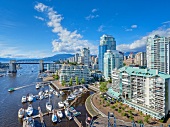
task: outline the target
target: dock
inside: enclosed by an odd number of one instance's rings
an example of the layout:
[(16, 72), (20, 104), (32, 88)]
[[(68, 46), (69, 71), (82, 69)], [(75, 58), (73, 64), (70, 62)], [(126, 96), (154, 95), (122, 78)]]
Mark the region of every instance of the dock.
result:
[(83, 127), (81, 122), (78, 122), (80, 121), (76, 118), (78, 117), (73, 117), (73, 119), (76, 123), (78, 126), (79, 127)]

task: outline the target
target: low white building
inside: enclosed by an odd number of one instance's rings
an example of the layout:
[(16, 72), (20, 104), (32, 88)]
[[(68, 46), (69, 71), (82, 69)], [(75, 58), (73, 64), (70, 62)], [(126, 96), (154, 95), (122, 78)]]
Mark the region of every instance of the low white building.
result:
[(108, 94), (112, 95), (116, 93), (121, 95), (122, 97), (123, 102), (131, 107), (135, 108), (137, 110), (141, 111), (145, 114), (149, 115), (154, 118), (158, 119), (165, 118), (168, 114), (170, 110), (170, 75), (169, 75), (159, 72), (155, 69), (145, 69), (137, 67), (123, 67), (119, 69), (120, 70), (114, 69), (112, 72), (112, 81), (113, 85), (112, 86), (109, 90), (108, 92), (111, 92)]
[(72, 78), (74, 84), (75, 80), (75, 77), (78, 77), (79, 81), (80, 82), (84, 77), (85, 82), (88, 82), (89, 80), (90, 72), (88, 66), (84, 65), (75, 65), (63, 64), (63, 65), (60, 71), (59, 75), (60, 79), (59, 78), (60, 83), (62, 83), (63, 79), (66, 83), (70, 81), (70, 78)]

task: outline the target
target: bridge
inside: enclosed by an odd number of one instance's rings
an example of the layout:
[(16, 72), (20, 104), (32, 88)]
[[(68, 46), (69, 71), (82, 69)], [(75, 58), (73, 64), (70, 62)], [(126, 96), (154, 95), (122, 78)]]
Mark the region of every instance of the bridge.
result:
[(19, 64), (39, 64), (39, 72), (43, 72), (44, 70), (44, 65), (47, 64), (51, 64), (54, 62), (45, 62), (45, 64), (43, 60), (35, 61), (31, 61), (17, 60), (19, 61), (14, 60), (10, 60), (9, 65), (9, 73), (16, 73), (17, 71), (16, 65)]

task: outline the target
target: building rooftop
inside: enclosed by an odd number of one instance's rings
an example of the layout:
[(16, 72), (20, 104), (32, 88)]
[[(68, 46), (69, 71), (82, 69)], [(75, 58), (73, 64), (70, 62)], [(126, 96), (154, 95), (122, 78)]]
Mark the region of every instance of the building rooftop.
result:
[(124, 71), (130, 74), (130, 75), (134, 75), (147, 77), (151, 77), (158, 76), (164, 79), (166, 79), (170, 78), (170, 75), (166, 74), (162, 72), (157, 71), (159, 70), (153, 69), (145, 69), (138, 67), (123, 67), (118, 70), (123, 71)]

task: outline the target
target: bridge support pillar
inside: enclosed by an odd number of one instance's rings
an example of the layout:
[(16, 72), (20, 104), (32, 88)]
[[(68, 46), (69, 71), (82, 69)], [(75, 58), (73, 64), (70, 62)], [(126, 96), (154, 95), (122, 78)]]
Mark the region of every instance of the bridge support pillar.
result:
[(17, 72), (16, 65), (16, 60), (10, 60), (9, 67), (9, 73), (16, 73)]
[(40, 59), (39, 66), (39, 71), (40, 73), (44, 71), (44, 63), (43, 62), (45, 61), (41, 60)]

